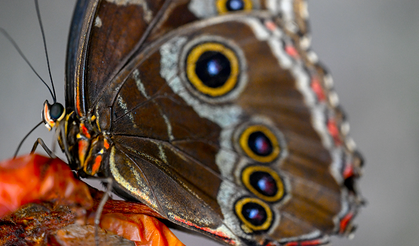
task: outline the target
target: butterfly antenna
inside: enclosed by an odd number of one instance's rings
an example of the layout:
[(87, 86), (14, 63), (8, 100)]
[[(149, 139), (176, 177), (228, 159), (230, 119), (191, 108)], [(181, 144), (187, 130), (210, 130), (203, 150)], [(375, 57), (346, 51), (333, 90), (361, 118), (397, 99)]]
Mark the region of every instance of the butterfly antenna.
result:
[[(53, 93), (51, 93), (51, 94), (53, 98), (54, 104), (56, 101), (56, 94), (52, 76), (50, 65), (49, 58), (46, 41), (45, 34), (40, 13), (38, 0), (35, 0), (36, 11), (38, 19), (39, 24), (41, 31), (44, 47), (45, 54), (46, 56), (47, 66)], [(49, 91), (51, 92), (51, 90)]]
[(54, 98), (53, 94), (50, 88), (42, 78), (37, 72), (29, 61), (23, 53), (17, 44), (12, 37), (8, 34), (6, 30), (0, 27), (0, 31), (9, 41), (14, 47), (19, 54), (25, 61), (38, 78), (42, 81), (42, 83), (46, 86), (50, 93), (53, 97)]
[(21, 141), (18, 146), (14, 154), (13, 159), (15, 159), (23, 143), (30, 134), (38, 127), (44, 122), (42, 121), (40, 122), (28, 132), (25, 136)]

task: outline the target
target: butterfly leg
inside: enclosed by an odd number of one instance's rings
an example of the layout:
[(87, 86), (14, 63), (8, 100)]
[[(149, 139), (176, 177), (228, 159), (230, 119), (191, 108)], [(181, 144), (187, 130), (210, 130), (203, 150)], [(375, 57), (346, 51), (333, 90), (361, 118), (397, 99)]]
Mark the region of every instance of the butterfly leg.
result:
[(110, 196), (110, 194), (112, 190), (113, 181), (112, 178), (99, 178), (91, 177), (91, 178), (107, 183), (106, 190), (106, 191), (101, 199), (101, 200), (97, 208), (94, 221), (95, 229), (95, 242), (96, 246), (99, 246), (99, 234), (98, 236), (99, 230), (100, 218), (104, 207), (106, 203)]
[(55, 154), (49, 149), (41, 138), (38, 138), (36, 142), (34, 144), (32, 149), (30, 153), (33, 154), (38, 146), (39, 145), (43, 148), (48, 155), (49, 157), (53, 158), (57, 158)]

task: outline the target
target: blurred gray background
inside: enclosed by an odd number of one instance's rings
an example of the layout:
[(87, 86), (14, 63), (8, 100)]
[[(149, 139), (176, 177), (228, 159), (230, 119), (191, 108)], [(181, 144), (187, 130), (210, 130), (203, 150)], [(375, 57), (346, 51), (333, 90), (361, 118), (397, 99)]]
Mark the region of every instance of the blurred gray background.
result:
[[(349, 117), (352, 135), (366, 159), (365, 173), (360, 183), (362, 192), (368, 201), (368, 206), (362, 209), (356, 221), (359, 226), (354, 240), (334, 239), (333, 245), (381, 246), (386, 245), (418, 245), (419, 237), (419, 152), (418, 148), (419, 142), (419, 1), (415, 0), (334, 0), (311, 0), (309, 4), (313, 41), (313, 48), (332, 73), (340, 100)], [(52, 100), (48, 92), (4, 37), (0, 37), (0, 160), (11, 157), (21, 139), (40, 119), (42, 105), (45, 99)], [(0, 0), (0, 26), (6, 29), (16, 40), (25, 54), (40, 74), (47, 79), (44, 51), (36, 16), (33, 0)], [(64, 102), (63, 90), (65, 53), (69, 26), (75, 0), (41, 0), (41, 10), (44, 21), (52, 69), (59, 101)], [(41, 126), (26, 142), (23, 148), (24, 152), (28, 152), (36, 138), (41, 136), (49, 145), (52, 141), (52, 134)], [(218, 245), (203, 238), (180, 233), (179, 237), (188, 245)]]

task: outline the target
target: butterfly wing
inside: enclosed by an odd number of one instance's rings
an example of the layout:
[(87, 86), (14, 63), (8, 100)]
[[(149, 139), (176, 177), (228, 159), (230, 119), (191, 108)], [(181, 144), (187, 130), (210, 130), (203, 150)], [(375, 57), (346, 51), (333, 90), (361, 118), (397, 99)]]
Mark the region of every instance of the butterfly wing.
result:
[(73, 18), (67, 54), (67, 105), (74, 108), (79, 116), (85, 116), (91, 105), (94, 105), (103, 89), (139, 47), (146, 36), (146, 32), (151, 29), (150, 27), (156, 19), (156, 15), (163, 6), (163, 1), (153, 1), (149, 3), (139, 4), (132, 4), (122, 1), (115, 1), (81, 0), (77, 2)]
[[(221, 6), (230, 1), (216, 0), (186, 0), (170, 1), (166, 0), (150, 1), (116, 1), (78, 0), (76, 6), (71, 27), (67, 54), (66, 89), (66, 104), (70, 107), (74, 107), (79, 115), (85, 115), (90, 105), (94, 104), (104, 85), (106, 85), (134, 54), (160, 36), (178, 27), (197, 20), (227, 14), (231, 10)], [(268, 10), (275, 16), (282, 16), (275, 21), (302, 43), (308, 44), (306, 18), (307, 20), (306, 3), (302, 0), (246, 0), (242, 10), (247, 12), (263, 10)], [(84, 68), (88, 68), (88, 74)]]
[[(308, 51), (307, 43), (304, 38), (306, 28), (303, 14), (297, 16), (290, 13), (303, 13), (294, 9), (287, 14), (297, 25), (271, 11), (255, 11), (244, 14), (224, 15), (218, 17), (190, 15), (194, 1), (169, 1), (161, 4), (147, 17), (145, 5), (133, 4), (141, 18), (133, 16), (133, 22), (118, 22), (118, 16), (129, 13), (111, 0), (104, 3), (86, 2), (83, 21), (75, 22), (70, 40), (68, 85), (75, 93), (66, 102), (76, 110), (78, 117), (87, 121), (93, 116), (100, 132), (110, 143), (102, 162), (104, 175), (116, 179), (115, 189), (127, 198), (141, 200), (173, 222), (208, 234), (221, 241), (231, 244), (256, 244), (265, 245), (276, 242), (310, 241), (313, 245), (325, 242), (324, 235), (346, 231), (348, 222), (356, 212), (359, 202), (353, 183), (357, 175), (361, 160), (347, 140), (343, 116), (337, 105), (328, 75)], [(222, 75), (222, 80), (211, 80), (211, 74)], [(145, 27), (130, 37), (137, 25)], [(185, 15), (177, 18), (180, 8)], [(105, 8), (103, 3), (116, 5)], [(77, 56), (72, 55), (77, 46)], [(101, 15), (102, 7), (107, 14)], [(277, 1), (295, 3), (300, 1)]]

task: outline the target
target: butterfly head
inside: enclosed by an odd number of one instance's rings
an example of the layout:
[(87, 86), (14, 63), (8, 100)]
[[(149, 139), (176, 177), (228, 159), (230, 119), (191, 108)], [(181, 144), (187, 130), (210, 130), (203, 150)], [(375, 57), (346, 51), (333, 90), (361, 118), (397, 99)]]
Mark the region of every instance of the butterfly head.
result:
[(65, 114), (66, 114), (65, 109), (61, 103), (55, 102), (52, 104), (48, 104), (50, 103), (46, 100), (44, 104), (42, 115), (43, 122), (44, 122), (46, 127), (50, 130), (59, 122), (64, 118)]

